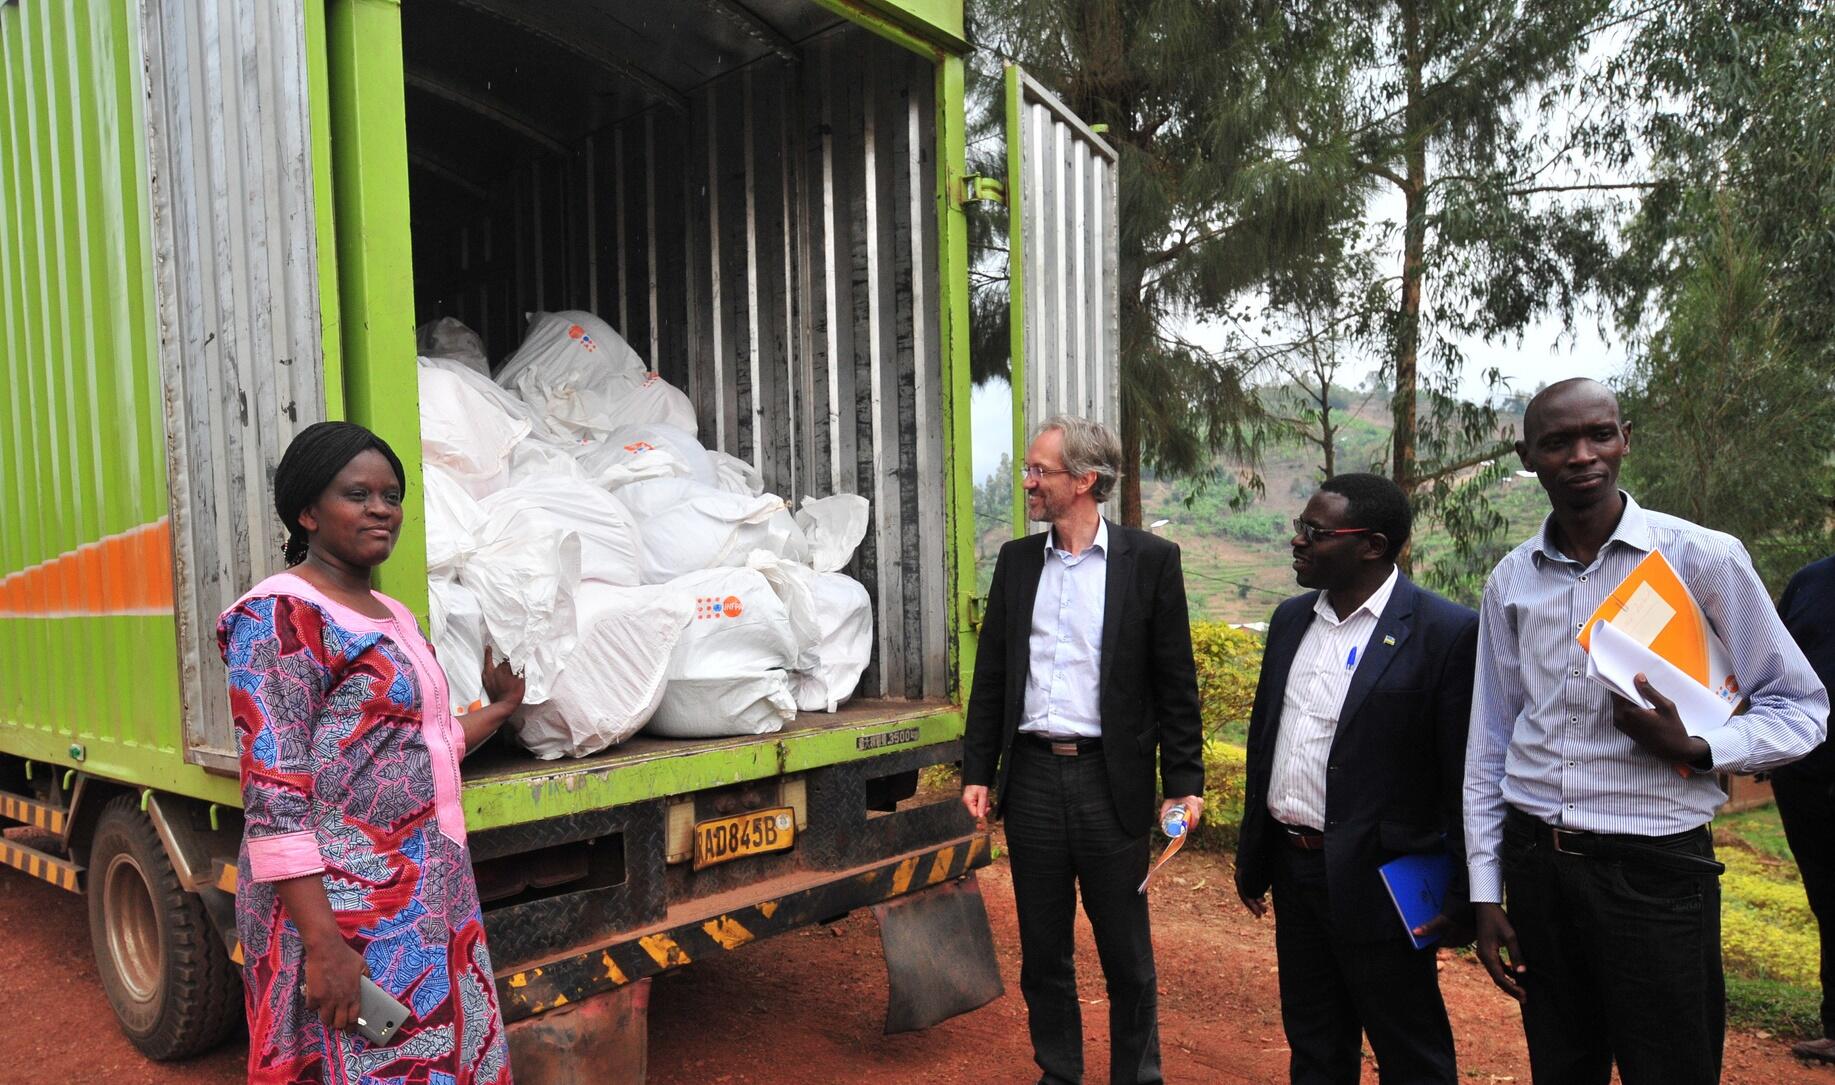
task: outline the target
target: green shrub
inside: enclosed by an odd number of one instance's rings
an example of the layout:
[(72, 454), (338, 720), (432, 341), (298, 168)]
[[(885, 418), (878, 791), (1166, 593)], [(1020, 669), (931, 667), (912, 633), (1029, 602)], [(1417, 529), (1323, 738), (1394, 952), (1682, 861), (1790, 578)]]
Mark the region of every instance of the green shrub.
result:
[(1228, 851), (1235, 847), (1243, 811), (1246, 776), (1246, 750), (1241, 746), (1219, 740), (1208, 740), (1204, 746), (1205, 788), (1205, 809), (1199, 824), (1192, 832), (1190, 847), (1212, 851)]
[(1818, 984), (1819, 952), (1818, 929), (1801, 882), (1751, 852), (1738, 847), (1726, 847), (1717, 853), (1728, 868), (1721, 881), (1723, 955), (1727, 971), (1749, 979), (1768, 980), (1813, 990)]
[(1246, 741), (1247, 723), (1253, 703), (1263, 648), (1262, 638), (1253, 632), (1231, 628), (1224, 623), (1201, 621), (1192, 623), (1192, 636), (1204, 731), (1207, 739), (1219, 739), (1240, 745)]

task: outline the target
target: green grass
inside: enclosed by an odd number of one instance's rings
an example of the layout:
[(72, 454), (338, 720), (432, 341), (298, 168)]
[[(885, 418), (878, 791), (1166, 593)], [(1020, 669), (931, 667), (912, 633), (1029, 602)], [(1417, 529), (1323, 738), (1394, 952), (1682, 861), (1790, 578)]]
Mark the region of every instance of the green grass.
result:
[(1729, 1023), (1737, 1027), (1766, 1030), (1778, 1036), (1795, 1039), (1818, 1038), (1822, 1032), (1819, 1013), (1820, 995), (1817, 990), (1771, 980), (1748, 978), (1729, 972), (1726, 978)]
[(1730, 836), (1757, 853), (1787, 863), (1793, 863), (1794, 859), (1787, 843), (1781, 821), (1776, 806), (1770, 805), (1718, 817), (1714, 823), (1717, 839), (1727, 840)]

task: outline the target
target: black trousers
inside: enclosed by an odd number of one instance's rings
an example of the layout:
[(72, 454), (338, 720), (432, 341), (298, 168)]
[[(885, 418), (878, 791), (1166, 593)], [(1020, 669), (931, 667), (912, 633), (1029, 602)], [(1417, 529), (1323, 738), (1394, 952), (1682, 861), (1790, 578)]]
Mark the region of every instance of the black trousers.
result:
[[(1674, 871), (1636, 860), (1602, 859), (1559, 853), (1535, 838), (1532, 818), (1512, 808), (1507, 815), (1501, 856), (1508, 916), (1516, 931), (1525, 963), (1523, 1016), (1533, 1080), (1544, 1085), (1607, 1085), (1615, 1060), (1623, 1085), (1711, 1085), (1719, 1080), (1724, 1046), (1725, 990), (1720, 951), (1720, 890), (1715, 874)], [(1671, 836), (1644, 838), (1644, 844), (1712, 858), (1712, 837), (1705, 827)]]
[(1378, 942), (1351, 942), (1333, 935), (1324, 853), (1283, 847), (1273, 881), (1282, 1019), (1290, 1050), (1290, 1080), (1297, 1085), (1354, 1085), (1361, 1079), (1362, 1035), (1367, 1033), (1383, 1085), (1454, 1085), (1458, 1081), (1453, 1038), (1439, 986), (1434, 949), (1416, 950), (1402, 932), (1400, 917), (1396, 917), (1396, 938)]
[(1773, 776), (1773, 790), (1791, 850), (1797, 862), (1811, 909), (1816, 918), (1821, 935), (1820, 969), (1823, 992), (1821, 1015), (1823, 1035), (1835, 1038), (1835, 1008), (1830, 989), (1835, 980), (1835, 784), (1797, 772), (1783, 770)]
[(1016, 741), (1003, 807), (1022, 950), (1021, 988), (1028, 1007), (1031, 1038), (1044, 1085), (1078, 1085), (1083, 1079), (1082, 1033), (1073, 955), (1073, 924), (1078, 891), (1091, 924), (1107, 987), (1111, 1040), (1110, 1085), (1152, 1085), (1161, 1081), (1157, 1023), (1157, 986), (1146, 897), (1136, 891), (1148, 868), (1149, 837), (1127, 835), (1118, 821), (1100, 751), (1062, 758), (1020, 736)]

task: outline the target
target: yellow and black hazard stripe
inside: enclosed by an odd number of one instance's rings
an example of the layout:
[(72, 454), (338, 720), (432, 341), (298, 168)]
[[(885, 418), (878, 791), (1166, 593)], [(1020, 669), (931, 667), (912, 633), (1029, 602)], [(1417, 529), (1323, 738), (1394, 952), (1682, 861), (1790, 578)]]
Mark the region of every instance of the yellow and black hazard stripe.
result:
[(34, 849), (5, 839), (0, 839), (0, 864), (10, 866), (69, 891), (78, 891), (81, 867), (67, 860), (57, 858)]
[(803, 890), (726, 912), (652, 931), (498, 978), (500, 1001), (505, 1021), (520, 1020), (708, 957), (735, 950), (751, 942), (949, 881), (987, 864), (991, 856), (988, 836), (975, 834), (929, 850), (896, 857)]
[(67, 821), (67, 813), (64, 809), (11, 794), (0, 793), (0, 820), (14, 821), (38, 828), (61, 837)]

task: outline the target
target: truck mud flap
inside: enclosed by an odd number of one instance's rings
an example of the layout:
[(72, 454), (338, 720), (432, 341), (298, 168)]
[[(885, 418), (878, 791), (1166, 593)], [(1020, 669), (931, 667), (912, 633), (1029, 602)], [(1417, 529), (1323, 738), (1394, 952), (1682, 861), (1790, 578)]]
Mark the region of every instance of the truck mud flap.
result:
[(761, 898), (757, 902), (723, 910), (699, 911), (706, 903), (679, 905), (663, 923), (634, 932), (614, 943), (567, 953), (539, 965), (499, 973), (497, 987), (506, 1024), (575, 1004), (581, 1000), (710, 957), (735, 951), (752, 942), (955, 881), (990, 862), (990, 844), (986, 835), (977, 834), (841, 872), (803, 872), (760, 884)]
[(985, 907), (973, 872), (961, 879), (877, 904), (872, 909), (879, 923), (889, 982), (889, 996), (885, 1029), (886, 1035), (924, 1029), (989, 1003), (1004, 993)]

